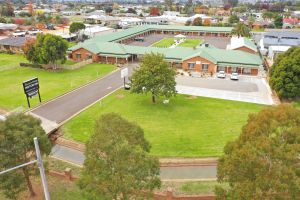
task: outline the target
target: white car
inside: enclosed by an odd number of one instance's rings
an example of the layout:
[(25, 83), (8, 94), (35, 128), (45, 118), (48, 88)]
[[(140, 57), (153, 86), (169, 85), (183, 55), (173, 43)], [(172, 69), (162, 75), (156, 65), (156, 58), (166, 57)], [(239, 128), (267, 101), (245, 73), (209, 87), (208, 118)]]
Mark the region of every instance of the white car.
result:
[(217, 78), (226, 78), (226, 75), (224, 71), (219, 71), (217, 74)]
[(41, 30), (37, 29), (32, 29), (27, 32), (31, 35), (37, 35), (39, 33), (43, 33)]
[(238, 73), (234, 72), (233, 72), (230, 77), (231, 80), (239, 80)]
[(26, 33), (26, 31), (18, 30), (16, 30), (12, 35), (15, 37), (25, 37)]

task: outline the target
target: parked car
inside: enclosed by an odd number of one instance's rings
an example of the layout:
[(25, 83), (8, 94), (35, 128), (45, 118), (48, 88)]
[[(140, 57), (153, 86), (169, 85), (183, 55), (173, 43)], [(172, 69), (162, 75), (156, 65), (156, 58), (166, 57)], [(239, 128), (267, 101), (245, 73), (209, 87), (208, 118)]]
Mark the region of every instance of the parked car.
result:
[(50, 23), (46, 25), (47, 29), (50, 30), (55, 30), (55, 28), (53, 24)]
[(26, 33), (26, 31), (20, 30), (16, 30), (12, 35), (15, 37), (25, 37)]
[(233, 80), (239, 80), (238, 73), (234, 72), (231, 74), (231, 75), (230, 79)]
[(226, 78), (226, 75), (224, 71), (219, 71), (217, 74), (217, 78)]
[(32, 30), (28, 30), (28, 33), (31, 35), (37, 35), (39, 33), (43, 33), (41, 30), (37, 29), (30, 29)]

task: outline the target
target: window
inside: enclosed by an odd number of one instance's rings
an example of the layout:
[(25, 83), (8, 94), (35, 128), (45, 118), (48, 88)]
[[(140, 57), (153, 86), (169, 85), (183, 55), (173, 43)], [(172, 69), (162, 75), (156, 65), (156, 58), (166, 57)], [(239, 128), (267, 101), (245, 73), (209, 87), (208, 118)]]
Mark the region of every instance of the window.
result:
[(204, 71), (208, 71), (209, 64), (202, 64), (202, 70)]
[(76, 54), (76, 59), (81, 59), (81, 54)]
[(195, 63), (188, 63), (188, 69), (192, 70), (195, 69)]
[(218, 71), (225, 71), (225, 67), (223, 66), (218, 66)]
[(251, 74), (251, 68), (244, 68), (243, 71), (244, 74)]
[(92, 55), (90, 54), (89, 54), (85, 57), (88, 59), (92, 59)]

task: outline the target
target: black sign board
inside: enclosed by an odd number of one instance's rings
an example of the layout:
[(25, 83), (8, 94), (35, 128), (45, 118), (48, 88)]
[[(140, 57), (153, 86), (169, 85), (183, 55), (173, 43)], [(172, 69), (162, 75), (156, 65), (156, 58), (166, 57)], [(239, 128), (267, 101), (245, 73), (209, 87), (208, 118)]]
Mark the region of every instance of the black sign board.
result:
[(41, 99), (39, 91), (39, 82), (37, 77), (34, 78), (23, 82), (23, 84), (24, 92), (26, 96), (28, 105), (30, 107), (29, 97), (30, 98), (31, 98), (37, 95), (39, 96), (39, 100), (41, 103)]

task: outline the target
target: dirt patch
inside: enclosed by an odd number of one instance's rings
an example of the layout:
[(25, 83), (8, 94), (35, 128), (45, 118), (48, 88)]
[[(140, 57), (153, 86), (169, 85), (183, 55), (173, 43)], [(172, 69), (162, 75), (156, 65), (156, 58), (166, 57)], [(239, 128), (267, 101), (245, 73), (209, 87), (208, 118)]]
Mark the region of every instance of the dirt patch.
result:
[(125, 98), (125, 95), (123, 94), (117, 94), (116, 97), (117, 99), (121, 99)]
[(8, 111), (4, 110), (5, 109), (0, 109), (0, 115), (4, 115), (8, 114)]

